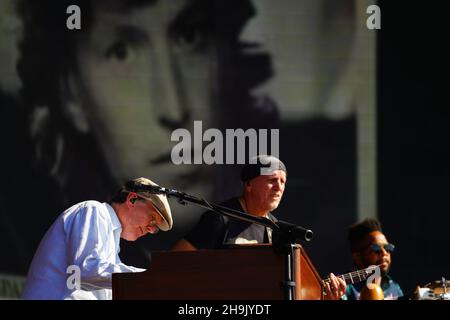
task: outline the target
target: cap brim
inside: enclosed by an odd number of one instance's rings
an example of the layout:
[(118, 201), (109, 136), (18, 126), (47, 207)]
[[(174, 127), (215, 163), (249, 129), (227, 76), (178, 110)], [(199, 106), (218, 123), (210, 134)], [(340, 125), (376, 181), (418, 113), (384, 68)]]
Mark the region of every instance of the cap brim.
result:
[[(162, 218), (163, 222), (157, 227), (163, 231), (167, 231), (172, 229), (173, 223), (170, 206), (168, 202), (165, 194), (154, 194), (150, 192), (145, 190), (145, 188), (141, 191), (137, 191), (133, 186), (128, 189), (125, 184), (124, 189), (129, 192), (134, 192), (141, 197), (150, 201), (153, 205)], [(129, 182), (133, 183), (146, 186), (144, 185), (159, 186), (148, 178), (140, 177)]]
[(158, 225), (158, 228), (163, 231), (168, 231), (172, 229), (173, 223), (170, 207), (168, 203), (167, 199), (165, 195), (159, 195), (144, 193), (139, 193), (139, 196), (150, 201), (153, 205), (164, 221)]

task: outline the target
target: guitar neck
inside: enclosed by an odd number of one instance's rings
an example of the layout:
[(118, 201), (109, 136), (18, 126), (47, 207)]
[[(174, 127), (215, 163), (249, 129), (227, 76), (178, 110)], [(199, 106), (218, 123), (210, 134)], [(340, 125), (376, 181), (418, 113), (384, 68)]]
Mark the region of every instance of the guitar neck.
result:
[[(373, 272), (378, 266), (370, 266), (370, 267), (360, 270), (355, 271), (337, 276), (337, 277), (342, 279), (344, 280), (346, 284), (352, 284), (361, 282), (366, 280)], [(328, 283), (332, 280), (329, 277), (323, 280), (323, 284)]]

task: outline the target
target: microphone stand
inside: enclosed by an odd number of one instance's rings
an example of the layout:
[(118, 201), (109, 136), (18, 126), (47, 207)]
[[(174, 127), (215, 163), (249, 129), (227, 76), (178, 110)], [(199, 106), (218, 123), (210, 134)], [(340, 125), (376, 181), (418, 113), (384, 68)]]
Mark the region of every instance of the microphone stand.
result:
[(158, 191), (152, 190), (153, 193), (165, 194), (168, 198), (172, 197), (177, 198), (180, 204), (185, 205), (189, 202), (222, 215), (233, 218), (264, 226), (268, 228), (272, 229), (272, 244), (274, 251), (278, 254), (283, 254), (285, 257), (286, 270), (285, 268), (285, 280), (282, 285), (284, 287), (287, 300), (293, 300), (294, 296), (295, 282), (294, 275), (293, 252), (293, 248), (300, 240), (307, 241), (311, 241), (314, 233), (310, 230), (294, 224), (279, 220), (275, 222), (263, 217), (254, 216), (247, 213), (222, 206), (173, 189), (160, 188)]

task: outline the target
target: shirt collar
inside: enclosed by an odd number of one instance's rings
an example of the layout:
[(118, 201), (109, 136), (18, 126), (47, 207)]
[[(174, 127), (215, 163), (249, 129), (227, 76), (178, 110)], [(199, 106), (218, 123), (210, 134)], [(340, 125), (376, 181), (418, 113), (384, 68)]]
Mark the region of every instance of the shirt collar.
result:
[(114, 241), (116, 246), (116, 250), (115, 248), (117, 255), (120, 251), (120, 236), (122, 231), (122, 227), (117, 215), (115, 211), (112, 207), (112, 206), (105, 202), (104, 204), (106, 208), (107, 208), (111, 218), (112, 225), (112, 229), (114, 236)]
[(110, 215), (113, 226), (113, 231), (117, 230), (122, 228), (121, 224), (115, 211), (111, 205), (105, 202), (104, 203), (104, 204), (108, 210), (108, 211)]

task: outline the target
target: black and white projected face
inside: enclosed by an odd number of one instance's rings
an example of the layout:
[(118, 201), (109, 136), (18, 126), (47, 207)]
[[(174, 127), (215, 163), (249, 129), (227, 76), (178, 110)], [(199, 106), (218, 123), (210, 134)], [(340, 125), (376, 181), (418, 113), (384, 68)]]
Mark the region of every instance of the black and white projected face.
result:
[[(165, 186), (183, 185), (183, 180), (192, 181), (192, 175), (198, 175), (199, 166), (176, 166), (172, 164), (170, 156), (171, 149), (170, 136), (173, 130), (180, 127), (189, 128), (195, 120), (200, 120), (207, 126), (210, 120), (211, 109), (210, 105), (212, 89), (215, 83), (215, 62), (213, 46), (202, 34), (194, 35), (194, 39), (184, 39), (182, 34), (169, 33), (169, 29), (189, 1), (185, 0), (174, 1), (149, 1), (149, 5), (143, 5), (125, 10), (116, 10), (107, 3), (93, 1), (93, 22), (90, 30), (78, 38), (77, 65), (79, 73), (74, 82), (74, 90), (79, 99), (84, 113), (88, 115), (89, 125), (99, 140), (117, 175), (123, 177), (148, 176)], [(202, 180), (202, 188), (196, 191), (208, 190), (207, 183)]]

